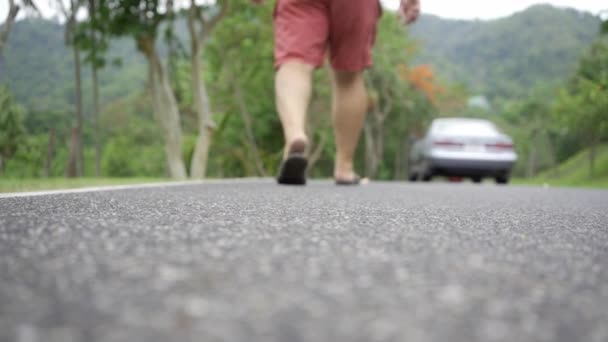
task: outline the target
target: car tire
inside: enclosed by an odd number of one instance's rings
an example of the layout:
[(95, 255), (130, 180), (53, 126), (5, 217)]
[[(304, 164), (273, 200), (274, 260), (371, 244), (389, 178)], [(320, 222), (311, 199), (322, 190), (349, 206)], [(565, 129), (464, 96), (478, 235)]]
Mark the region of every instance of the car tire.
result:
[(473, 183), (478, 184), (482, 182), (483, 180), (483, 178), (479, 176), (474, 176), (476, 177), (472, 177), (471, 179)]
[(500, 185), (505, 185), (509, 183), (509, 176), (497, 176), (495, 179), (496, 183)]
[(433, 178), (433, 175), (429, 173), (422, 175), (422, 181), (425, 182), (431, 182)]
[(416, 173), (410, 173), (408, 178), (410, 182), (417, 182), (419, 177), (418, 176)]

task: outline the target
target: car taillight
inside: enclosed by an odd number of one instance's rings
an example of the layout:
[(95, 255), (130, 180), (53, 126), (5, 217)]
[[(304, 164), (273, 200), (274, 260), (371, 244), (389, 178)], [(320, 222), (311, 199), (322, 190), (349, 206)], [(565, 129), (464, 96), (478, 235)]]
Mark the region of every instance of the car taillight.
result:
[(493, 144), (486, 144), (486, 147), (491, 149), (500, 150), (512, 150), (513, 148), (513, 144), (509, 143), (495, 143)]
[(449, 147), (454, 148), (463, 147), (464, 145), (463, 143), (453, 142), (455, 141), (438, 140), (440, 141), (435, 141), (433, 142), (434, 146), (445, 147)]

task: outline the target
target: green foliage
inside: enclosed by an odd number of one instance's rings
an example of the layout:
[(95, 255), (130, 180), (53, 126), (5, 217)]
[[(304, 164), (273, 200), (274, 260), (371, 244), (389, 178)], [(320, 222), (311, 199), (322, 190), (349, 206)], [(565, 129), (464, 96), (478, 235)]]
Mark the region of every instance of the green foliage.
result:
[(149, 96), (144, 94), (135, 94), (131, 96), (107, 105), (101, 116), (101, 124), (104, 129), (104, 145), (101, 163), (102, 175), (109, 177), (162, 177), (166, 176), (165, 163), (165, 156), (160, 129), (153, 117), (151, 109)]
[(13, 157), (23, 143), (26, 137), (26, 133), (24, 123), (24, 118), (25, 112), (23, 108), (15, 103), (5, 87), (0, 87), (0, 175), (1, 173), (6, 161)]
[(192, 160), (192, 158), (196, 144), (197, 136), (192, 134), (189, 134), (184, 136), (182, 147), (182, 156), (186, 165), (190, 165)]
[(608, 136), (608, 38), (602, 37), (595, 42), (580, 62), (578, 70), (566, 89), (561, 92), (556, 108), (557, 117), (565, 127), (586, 137), (588, 142), (595, 143)]
[[(252, 151), (245, 134), (245, 125), (242, 111), (246, 110), (250, 116), (255, 141), (261, 154), (262, 161), (266, 170), (274, 170), (279, 162), (283, 143), (280, 123), (274, 105), (274, 77), (271, 14), (272, 9), (269, 5), (263, 6), (251, 6), (249, 1), (239, 0), (232, 3), (230, 12), (214, 31), (213, 37), (206, 50), (205, 55), (208, 65), (206, 82), (209, 85), (213, 108), (215, 108), (215, 121), (221, 123), (215, 134), (211, 152), (219, 160), (211, 160), (209, 174), (213, 176), (240, 176), (256, 174)], [(235, 94), (237, 87), (241, 88), (243, 103), (239, 103), (239, 99)]]
[(536, 177), (523, 182), (530, 184), (545, 184), (561, 186), (570, 186), (601, 187), (605, 188), (608, 187), (608, 145), (603, 145), (597, 147), (596, 156), (597, 162), (595, 163), (594, 170), (595, 177), (592, 179), (589, 178), (588, 164), (590, 149), (584, 149), (575, 154), (556, 167), (548, 169), (540, 174)]
[(162, 142), (151, 145), (145, 145), (139, 144), (130, 136), (124, 135), (110, 138), (105, 145), (102, 160), (102, 175), (109, 177), (161, 177), (165, 175), (165, 157)]
[(7, 162), (6, 168), (3, 176), (8, 177), (18, 177), (25, 178), (40, 177), (44, 176), (44, 164), (46, 159), (46, 155), (48, 139), (47, 135), (29, 135), (20, 142), (19, 148), (12, 159)]
[(163, 20), (167, 19), (167, 13), (164, 11), (166, 4), (159, 0), (104, 0), (100, 2), (99, 21), (105, 24), (109, 33), (115, 36), (128, 36), (133, 37), (144, 36), (157, 37), (159, 26)]
[[(389, 12), (385, 12), (378, 26), (378, 34), (373, 52), (374, 64), (367, 74), (367, 85), (375, 106), (368, 115), (366, 126), (369, 133), (364, 135), (364, 143), (369, 148), (370, 144), (377, 146), (382, 146), (381, 159), (377, 170), (373, 170), (368, 161), (368, 176), (381, 179), (404, 179), (408, 152), (408, 138), (417, 134), (437, 113), (428, 96), (435, 96), (434, 92), (427, 94), (413, 86), (410, 79), (410, 67), (414, 58), (417, 47), (409, 37), (396, 14)], [(358, 156), (361, 164), (370, 157), (368, 149), (360, 149)]]

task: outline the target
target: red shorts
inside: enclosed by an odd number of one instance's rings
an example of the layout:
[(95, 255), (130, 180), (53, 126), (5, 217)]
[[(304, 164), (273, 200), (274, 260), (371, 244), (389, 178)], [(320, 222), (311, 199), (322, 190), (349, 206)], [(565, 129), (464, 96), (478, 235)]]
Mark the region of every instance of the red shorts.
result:
[(381, 6), (378, 0), (277, 0), (274, 16), (275, 58), (275, 66), (278, 67), (289, 60), (299, 60), (316, 67), (322, 67), (326, 51), (329, 51), (329, 56), (333, 69), (341, 71), (360, 71), (372, 65), (372, 49), (375, 39), (377, 22), (381, 14)]

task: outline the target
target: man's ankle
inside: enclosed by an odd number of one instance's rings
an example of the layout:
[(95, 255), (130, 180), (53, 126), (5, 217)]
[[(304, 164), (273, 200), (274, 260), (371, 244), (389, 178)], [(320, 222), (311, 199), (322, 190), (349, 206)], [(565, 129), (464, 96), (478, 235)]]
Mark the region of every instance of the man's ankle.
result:
[(304, 135), (300, 135), (287, 141), (285, 150), (286, 154), (293, 153), (305, 153), (306, 150), (308, 145), (308, 138)]
[(354, 163), (351, 161), (338, 160), (335, 167), (334, 172), (334, 177), (337, 179), (348, 179), (352, 178), (356, 176), (356, 174), (354, 170)]

